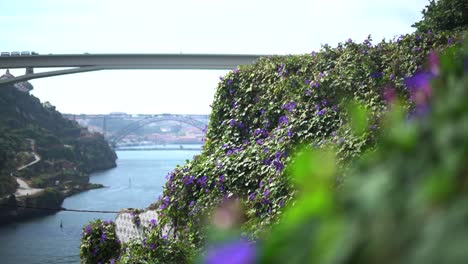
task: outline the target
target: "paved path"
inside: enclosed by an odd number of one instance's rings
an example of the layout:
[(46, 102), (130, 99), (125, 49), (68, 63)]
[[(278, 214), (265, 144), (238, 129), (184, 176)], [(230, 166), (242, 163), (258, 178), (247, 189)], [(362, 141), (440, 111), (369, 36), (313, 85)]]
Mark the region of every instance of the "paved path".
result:
[[(28, 183), (21, 179), (17, 177), (15, 177), (17, 182), (19, 186), (15, 193), (15, 196), (18, 197), (37, 194), (38, 193), (42, 191), (43, 191), (43, 189), (33, 188), (30, 187)], [(41, 158), (36, 152), (36, 145), (34, 140), (32, 139), (27, 139), (30, 141), (32, 153), (34, 155), (35, 159), (35, 160), (25, 165), (21, 166), (17, 168), (17, 171), (20, 171), (26, 168), (35, 164), (41, 160)]]
[(43, 191), (43, 189), (33, 188), (32, 188), (23, 180), (17, 177), (15, 177), (19, 185), (19, 187), (16, 191), (14, 195), (17, 197), (25, 196), (29, 195), (33, 195)]

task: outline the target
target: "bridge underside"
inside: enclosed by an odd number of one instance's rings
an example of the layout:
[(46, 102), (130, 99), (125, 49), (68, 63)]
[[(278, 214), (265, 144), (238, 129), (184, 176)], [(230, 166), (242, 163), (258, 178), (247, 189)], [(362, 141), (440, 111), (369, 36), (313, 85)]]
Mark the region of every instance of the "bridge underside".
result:
[[(78, 55), (73, 54), (69, 55), (42, 55), (20, 56), (0, 56), (0, 69), (27, 68), (25, 75), (7, 79), (0, 80), (0, 84), (15, 83), (41, 78), (84, 72), (104, 70), (133, 69), (172, 69), (231, 70), (240, 65), (251, 64), (262, 55), (216, 55), (212, 54), (208, 55), (200, 54), (88, 54)], [(33, 68), (63, 68), (66, 67), (75, 67), (70, 69), (37, 73), (33, 73)]]

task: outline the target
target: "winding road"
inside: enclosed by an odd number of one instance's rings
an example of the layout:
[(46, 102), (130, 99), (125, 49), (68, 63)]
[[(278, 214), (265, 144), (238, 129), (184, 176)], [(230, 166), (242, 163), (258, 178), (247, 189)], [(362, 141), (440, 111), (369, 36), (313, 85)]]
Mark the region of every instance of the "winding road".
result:
[[(21, 179), (17, 177), (15, 177), (17, 182), (19, 186), (14, 195), (17, 197), (25, 196), (29, 195), (33, 195), (43, 191), (43, 189), (35, 188), (30, 187), (28, 183)], [(27, 164), (17, 168), (17, 171), (20, 171), (26, 168), (35, 164), (41, 160), (41, 158), (36, 152), (36, 147), (35, 142), (33, 139), (29, 139), (31, 146), (33, 156), (34, 154), (35, 160)]]

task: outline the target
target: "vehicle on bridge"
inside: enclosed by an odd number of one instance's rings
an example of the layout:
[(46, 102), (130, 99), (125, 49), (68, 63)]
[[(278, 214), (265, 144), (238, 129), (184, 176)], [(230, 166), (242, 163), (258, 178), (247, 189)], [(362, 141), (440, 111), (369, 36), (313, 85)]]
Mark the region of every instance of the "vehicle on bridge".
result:
[(11, 52), (11, 56), (20, 56), (21, 55), (20, 52), (16, 51), (12, 51), (14, 52)]
[(10, 52), (1, 52), (1, 56), (10, 56)]
[(22, 51), (21, 54), (21, 56), (30, 56), (31, 54), (31, 52), (27, 51)]

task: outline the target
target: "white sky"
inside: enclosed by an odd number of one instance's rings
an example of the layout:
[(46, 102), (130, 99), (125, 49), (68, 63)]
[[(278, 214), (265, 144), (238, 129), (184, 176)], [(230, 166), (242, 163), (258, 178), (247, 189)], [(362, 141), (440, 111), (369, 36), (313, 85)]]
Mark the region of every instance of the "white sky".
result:
[[(35, 51), (41, 54), (81, 53), (212, 53), (257, 54), (292, 54), (309, 53), (320, 48), (321, 43), (333, 45), (350, 38), (361, 42), (371, 33), (375, 42), (404, 33), (414, 32), (410, 25), (421, 19), (421, 11), (429, 0), (238, 0), (234, 1), (216, 0), (135, 0), (131, 1), (109, 0), (0, 0), (0, 51)], [(210, 112), (210, 106), (219, 77), (227, 71), (137, 70), (120, 70), (84, 73), (39, 79), (30, 81), (35, 87), (33, 94), (43, 101), (50, 101), (60, 112), (95, 114), (117, 112), (157, 114), (162, 113), (177, 113), (206, 114)], [(25, 70), (12, 70), (13, 75), (21, 75)]]

